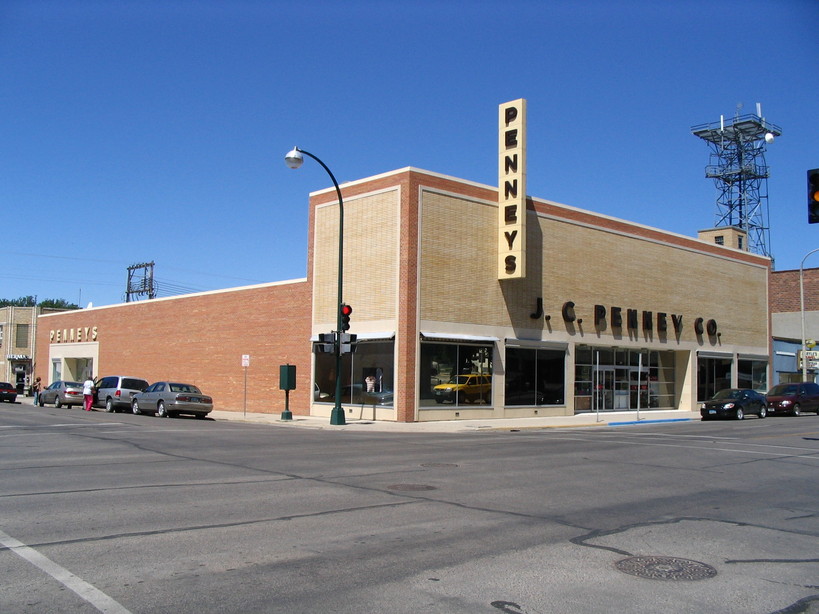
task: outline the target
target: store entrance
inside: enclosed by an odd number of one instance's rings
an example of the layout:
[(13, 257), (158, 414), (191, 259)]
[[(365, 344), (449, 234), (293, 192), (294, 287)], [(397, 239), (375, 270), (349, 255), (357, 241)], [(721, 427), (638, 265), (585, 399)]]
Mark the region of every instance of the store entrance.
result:
[(579, 346), (576, 353), (575, 372), (575, 413), (587, 411), (624, 411), (646, 409), (676, 409), (675, 382), (675, 353), (670, 351)]
[(74, 381), (82, 382), (93, 375), (93, 358), (66, 358), (64, 362), (65, 369), (63, 372), (63, 379)]
[(598, 409), (602, 411), (610, 410), (614, 410), (615, 386), (615, 369), (612, 367), (601, 367), (597, 369), (597, 406), (593, 409)]
[(597, 377), (597, 400), (598, 408), (602, 411), (627, 410), (631, 407), (629, 369), (610, 366), (600, 366), (596, 369)]

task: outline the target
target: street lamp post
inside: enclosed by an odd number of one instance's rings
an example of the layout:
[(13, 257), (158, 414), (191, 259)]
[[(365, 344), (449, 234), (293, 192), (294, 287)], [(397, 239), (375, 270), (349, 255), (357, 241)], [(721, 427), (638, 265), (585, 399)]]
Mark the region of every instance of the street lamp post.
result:
[(806, 340), (805, 319), (804, 282), (803, 278), (804, 262), (812, 254), (819, 251), (819, 247), (807, 253), (802, 260), (800, 266), (800, 307), (801, 319), (802, 365), (802, 382), (808, 381), (807, 380)]
[(346, 425), (344, 411), (341, 405), (341, 366), (340, 337), (342, 330), (341, 312), (343, 283), (343, 246), (344, 212), (342, 195), (338, 183), (333, 174), (323, 161), (313, 154), (295, 146), (285, 157), (285, 162), (290, 169), (298, 169), (303, 163), (303, 154), (308, 156), (320, 164), (330, 177), (337, 193), (339, 208), (338, 272), (337, 279), (336, 330), (334, 336), (335, 370), (335, 404), (331, 414), (330, 425)]

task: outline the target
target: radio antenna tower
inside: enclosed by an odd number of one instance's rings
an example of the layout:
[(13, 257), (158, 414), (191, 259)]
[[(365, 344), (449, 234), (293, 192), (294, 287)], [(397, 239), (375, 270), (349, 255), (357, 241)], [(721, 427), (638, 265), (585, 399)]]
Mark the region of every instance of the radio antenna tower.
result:
[[(132, 302), (142, 295), (146, 295), (150, 299), (156, 298), (156, 289), (153, 276), (154, 266), (155, 262), (151, 262), (132, 265), (127, 268), (128, 276), (126, 294), (126, 302)], [(142, 271), (141, 275), (136, 271)]]
[(739, 228), (745, 233), (747, 250), (772, 258), (769, 245), (770, 241), (767, 181), (769, 170), (765, 160), (766, 146), (781, 134), (781, 129), (762, 118), (761, 103), (756, 104), (756, 114), (741, 115), (742, 105), (738, 104), (735, 118), (726, 120), (723, 115), (717, 123), (698, 125), (691, 128), (693, 135), (702, 139), (708, 144), (711, 150), (709, 165), (705, 169), (705, 176), (714, 180), (717, 190), (716, 226), (730, 226)]

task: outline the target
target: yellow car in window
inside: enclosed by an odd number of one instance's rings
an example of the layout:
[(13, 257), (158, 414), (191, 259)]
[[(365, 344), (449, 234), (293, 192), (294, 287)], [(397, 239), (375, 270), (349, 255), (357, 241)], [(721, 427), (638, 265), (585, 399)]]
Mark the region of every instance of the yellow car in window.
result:
[(434, 397), (437, 403), (451, 402), (456, 404), (481, 402), (489, 403), (491, 399), (491, 376), (476, 374), (464, 374), (460, 375), (453, 375), (447, 383), (437, 385), (433, 389)]

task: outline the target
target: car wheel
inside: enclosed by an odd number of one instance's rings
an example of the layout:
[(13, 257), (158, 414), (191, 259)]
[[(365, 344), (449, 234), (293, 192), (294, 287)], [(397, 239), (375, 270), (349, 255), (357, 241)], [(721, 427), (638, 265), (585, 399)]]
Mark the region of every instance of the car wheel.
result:
[(62, 406), (61, 399), (60, 401), (59, 397), (56, 397), (55, 400), (55, 408), (61, 408)]
[(157, 415), (160, 417), (165, 418), (169, 417), (169, 415), (166, 409), (165, 405), (163, 401), (158, 402), (157, 411)]
[(743, 420), (744, 418), (744, 413), (742, 409), (740, 408), (739, 407), (736, 411), (736, 419), (739, 420)]
[(758, 414), (760, 419), (762, 419), (766, 418), (767, 414), (767, 410), (766, 406), (763, 405), (760, 410)]
[(205, 414), (201, 414), (195, 414), (195, 416), (196, 418), (202, 420), (200, 419), (205, 419), (207, 415)]
[(134, 399), (132, 402), (132, 411), (134, 415), (139, 415), (141, 414), (141, 410), (139, 406), (138, 400)]
[(43, 396), (41, 395), (38, 400), (38, 403), (40, 407), (44, 407), (45, 406), (45, 402)]
[(108, 398), (105, 404), (105, 408), (106, 412), (110, 413), (114, 413), (114, 408), (112, 399)]
[(800, 416), (801, 412), (801, 408), (799, 404), (798, 403), (793, 406), (791, 413), (792, 416)]

